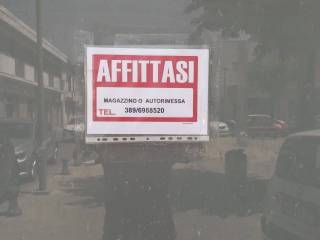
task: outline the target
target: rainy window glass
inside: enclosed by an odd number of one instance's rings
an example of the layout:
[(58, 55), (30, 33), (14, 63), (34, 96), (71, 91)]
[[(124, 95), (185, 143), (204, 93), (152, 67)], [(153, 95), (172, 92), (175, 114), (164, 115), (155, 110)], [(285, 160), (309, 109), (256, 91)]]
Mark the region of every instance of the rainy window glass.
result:
[(97, 240), (320, 240), (320, 202), (320, 0), (14, 0), (0, 0), (0, 239), (9, 240)]

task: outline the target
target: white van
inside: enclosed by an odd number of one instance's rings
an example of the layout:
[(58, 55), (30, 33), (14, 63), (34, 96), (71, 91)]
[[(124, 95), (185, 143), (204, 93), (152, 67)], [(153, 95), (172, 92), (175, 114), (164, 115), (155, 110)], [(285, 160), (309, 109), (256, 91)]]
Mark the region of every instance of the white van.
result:
[(292, 135), (288, 137), (281, 148), (278, 158), (275, 173), (271, 180), (267, 195), (266, 208), (262, 217), (261, 222), (264, 235), (266, 240), (320, 240), (320, 130), (315, 130)]

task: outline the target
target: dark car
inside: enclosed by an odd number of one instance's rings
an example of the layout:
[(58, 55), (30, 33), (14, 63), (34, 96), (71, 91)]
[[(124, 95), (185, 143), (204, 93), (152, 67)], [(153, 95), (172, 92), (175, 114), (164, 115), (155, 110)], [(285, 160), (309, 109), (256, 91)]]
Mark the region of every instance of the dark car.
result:
[(285, 121), (276, 119), (273, 119), (270, 115), (260, 114), (251, 114), (253, 115), (248, 115), (246, 129), (247, 134), (252, 137), (265, 136), (276, 137), (281, 136), (285, 136), (288, 132), (288, 125)]
[(278, 156), (275, 173), (269, 183), (265, 207), (261, 220), (262, 229), (266, 240), (315, 240), (319, 239), (320, 233), (319, 229), (320, 211), (320, 140), (320, 129), (311, 131), (298, 133), (291, 135), (286, 139), (281, 148)]
[[(9, 136), (10, 140), (14, 146), (15, 154), (18, 163), (19, 175), (22, 177), (27, 177), (33, 179), (36, 175), (38, 159), (37, 154), (37, 147), (35, 127), (35, 123), (27, 121), (1, 120), (0, 123), (0, 134), (7, 136)], [(44, 151), (45, 156), (47, 156), (49, 160), (55, 160), (58, 146), (55, 140), (52, 136), (48, 136), (50, 137), (46, 137), (42, 144)]]
[(15, 155), (17, 159), (19, 171), (19, 176), (26, 176), (32, 178), (35, 176), (37, 162), (37, 158), (35, 153), (36, 149), (35, 128), (33, 123), (29, 122), (8, 120), (6, 121), (0, 121), (0, 134), (4, 134), (4, 135), (9, 137), (11, 141), (14, 146), (15, 151)]

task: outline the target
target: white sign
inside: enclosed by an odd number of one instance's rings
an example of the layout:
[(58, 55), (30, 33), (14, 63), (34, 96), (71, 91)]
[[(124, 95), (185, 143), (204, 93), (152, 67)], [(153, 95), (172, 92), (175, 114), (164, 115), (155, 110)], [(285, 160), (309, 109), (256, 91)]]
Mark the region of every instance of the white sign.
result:
[(208, 71), (209, 49), (179, 49), (133, 48), (87, 47), (86, 78), (86, 111), (87, 135), (193, 135), (204, 136), (208, 135)]

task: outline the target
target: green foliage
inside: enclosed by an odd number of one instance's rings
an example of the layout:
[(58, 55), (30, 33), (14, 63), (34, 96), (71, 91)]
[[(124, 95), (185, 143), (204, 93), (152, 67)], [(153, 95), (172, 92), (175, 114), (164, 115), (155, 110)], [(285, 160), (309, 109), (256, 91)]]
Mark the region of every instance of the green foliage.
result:
[(281, 95), (283, 91), (289, 82), (293, 82), (297, 83), (301, 76), (301, 72), (299, 68), (298, 60), (293, 57), (283, 60), (281, 60), (276, 52), (271, 52), (260, 57), (255, 60), (251, 65), (249, 69), (248, 78), (249, 83), (257, 88), (261, 88), (270, 94), (270, 95), (275, 97)]
[(236, 35), (242, 30), (258, 39), (257, 54), (263, 54), (268, 53), (275, 50), (279, 51), (281, 58), (287, 58), (291, 56), (298, 56), (307, 51), (313, 51), (317, 46), (320, 39), (320, 17), (319, 13), (320, 7), (320, 0), (192, 0), (186, 10), (187, 13), (201, 8), (203, 10), (201, 15), (192, 22), (200, 29), (206, 28), (215, 31), (221, 30), (224, 36), (231, 37)]
[[(250, 83), (267, 91), (273, 99), (277, 99), (283, 92), (289, 81), (296, 81), (295, 85), (299, 91), (296, 97), (298, 103), (296, 112), (299, 128), (304, 129), (310, 128), (317, 104), (315, 100), (316, 96), (310, 89), (314, 88), (316, 56), (319, 51), (320, 33), (320, 0), (192, 0), (185, 12), (189, 12), (202, 9), (202, 14), (192, 22), (197, 26), (198, 33), (203, 29), (208, 29), (214, 31), (221, 31), (225, 37), (234, 37), (241, 31), (248, 33), (257, 41), (256, 52), (256, 60), (252, 65), (249, 71), (249, 79)], [(275, 106), (279, 103), (274, 102)]]

